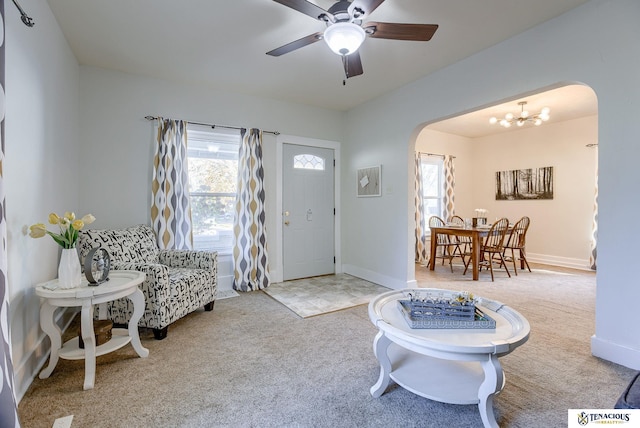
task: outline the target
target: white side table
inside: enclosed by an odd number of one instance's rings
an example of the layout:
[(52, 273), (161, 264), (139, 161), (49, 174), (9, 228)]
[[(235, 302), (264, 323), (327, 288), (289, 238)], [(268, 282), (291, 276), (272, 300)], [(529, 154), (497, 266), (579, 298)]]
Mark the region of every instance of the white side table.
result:
[[(96, 357), (103, 355), (121, 348), (130, 342), (139, 356), (145, 358), (150, 352), (142, 346), (138, 332), (138, 323), (144, 311), (145, 304), (144, 295), (138, 287), (145, 279), (145, 274), (137, 271), (122, 271), (110, 271), (109, 281), (96, 286), (89, 286), (87, 281), (83, 280), (80, 286), (72, 289), (52, 289), (57, 284), (57, 280), (36, 285), (36, 294), (44, 299), (40, 309), (40, 324), (43, 331), (49, 336), (51, 343), (51, 352), (49, 364), (38, 376), (42, 379), (48, 378), (56, 366), (59, 358), (74, 360), (85, 359), (85, 371), (84, 390), (92, 389), (94, 385), (96, 366)], [(128, 325), (128, 329), (112, 329), (112, 338), (108, 342), (96, 347), (93, 325), (93, 306), (101, 304), (127, 296), (133, 302), (134, 311)], [(54, 322), (54, 313), (58, 307), (78, 307), (82, 307), (81, 314), (81, 332), (84, 343), (84, 349), (80, 349), (78, 336), (61, 345), (61, 331)], [(105, 310), (100, 310), (100, 318), (106, 317)]]

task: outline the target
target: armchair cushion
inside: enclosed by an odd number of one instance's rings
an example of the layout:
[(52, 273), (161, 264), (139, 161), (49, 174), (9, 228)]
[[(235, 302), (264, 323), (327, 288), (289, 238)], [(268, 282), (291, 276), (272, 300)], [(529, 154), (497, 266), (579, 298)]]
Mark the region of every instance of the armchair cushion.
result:
[(100, 247), (107, 249), (113, 261), (128, 263), (138, 263), (143, 264), (159, 262), (159, 251), (153, 231), (149, 226), (141, 225), (120, 230), (116, 229), (100, 230), (83, 230), (79, 232), (79, 236), (81, 257), (83, 259), (91, 248)]

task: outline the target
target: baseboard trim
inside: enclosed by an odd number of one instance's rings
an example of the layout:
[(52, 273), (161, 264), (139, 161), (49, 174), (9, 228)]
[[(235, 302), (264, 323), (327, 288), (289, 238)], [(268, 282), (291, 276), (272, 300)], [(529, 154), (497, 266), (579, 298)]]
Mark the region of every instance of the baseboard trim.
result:
[(398, 280), (372, 271), (348, 264), (343, 264), (342, 267), (344, 273), (360, 278), (391, 289), (402, 289), (417, 285), (415, 280), (404, 282)]
[(232, 275), (227, 275), (225, 276), (218, 276), (217, 281), (217, 286), (216, 286), (218, 290), (232, 290), (233, 288), (233, 282), (234, 276)]
[(591, 349), (592, 355), (624, 366), (636, 370), (640, 370), (640, 349), (633, 349), (608, 341), (600, 339), (594, 335), (591, 339)]
[(548, 255), (527, 252), (526, 256), (528, 261), (532, 263), (542, 264), (581, 270), (587, 270), (591, 271), (590, 262), (589, 260)]

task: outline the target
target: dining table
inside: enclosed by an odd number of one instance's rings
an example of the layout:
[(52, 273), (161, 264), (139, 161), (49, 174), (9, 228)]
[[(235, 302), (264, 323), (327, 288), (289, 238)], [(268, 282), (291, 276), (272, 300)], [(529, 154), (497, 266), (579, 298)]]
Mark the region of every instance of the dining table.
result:
[(471, 254), (472, 276), (473, 280), (477, 281), (479, 277), (480, 249), (483, 238), (488, 235), (491, 225), (468, 226), (455, 224), (436, 227), (430, 227), (431, 233), (431, 240), (429, 264), (429, 269), (433, 271), (435, 267), (437, 244), (436, 234), (445, 234), (450, 236), (467, 237), (471, 237)]

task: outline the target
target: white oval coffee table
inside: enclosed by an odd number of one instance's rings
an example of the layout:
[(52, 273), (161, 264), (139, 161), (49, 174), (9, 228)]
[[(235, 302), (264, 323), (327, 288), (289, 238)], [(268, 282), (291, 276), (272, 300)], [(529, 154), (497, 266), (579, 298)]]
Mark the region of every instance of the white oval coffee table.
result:
[(374, 353), (380, 364), (380, 377), (370, 391), (373, 397), (381, 397), (391, 381), (416, 394), (436, 401), (454, 404), (478, 404), (484, 427), (498, 427), (493, 410), (493, 397), (504, 388), (505, 379), (499, 358), (508, 354), (528, 340), (530, 329), (528, 321), (515, 310), (497, 301), (480, 298), (476, 306), (496, 321), (496, 329), (418, 329), (410, 327), (399, 309), (398, 300), (409, 299), (409, 294), (432, 292), (447, 297), (460, 293), (448, 290), (420, 288), (389, 291), (380, 295), (371, 301), (368, 308), (370, 320), (379, 330), (373, 342)]

